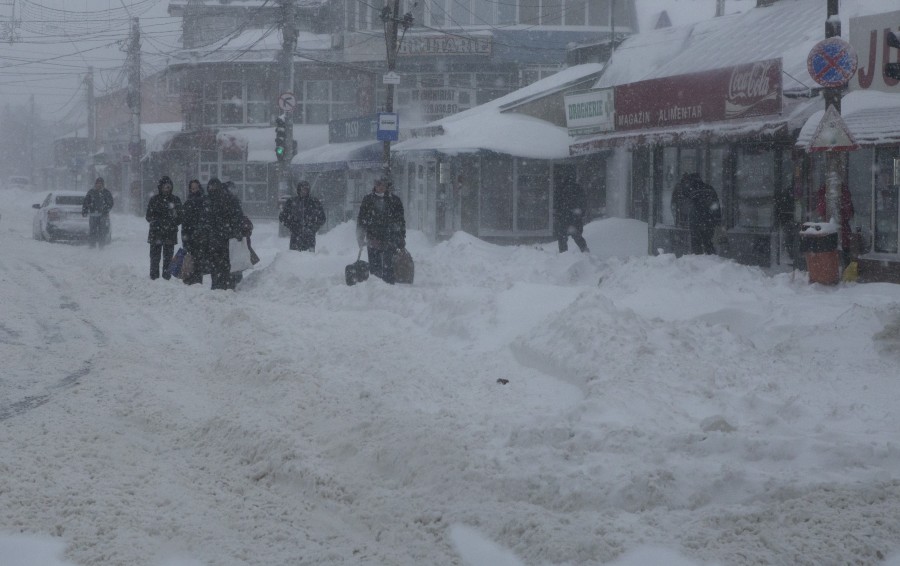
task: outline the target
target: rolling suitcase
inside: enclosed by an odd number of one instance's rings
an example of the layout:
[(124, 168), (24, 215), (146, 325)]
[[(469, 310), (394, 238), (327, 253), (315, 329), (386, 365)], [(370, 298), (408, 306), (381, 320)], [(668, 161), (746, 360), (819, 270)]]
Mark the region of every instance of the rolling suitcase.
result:
[(414, 279), (414, 262), (410, 253), (405, 248), (401, 248), (395, 251), (393, 262), (395, 283), (412, 284)]
[(369, 274), (368, 262), (360, 260), (363, 248), (361, 246), (358, 256), (357, 261), (345, 267), (345, 280), (347, 285), (351, 286), (359, 282), (367, 281)]

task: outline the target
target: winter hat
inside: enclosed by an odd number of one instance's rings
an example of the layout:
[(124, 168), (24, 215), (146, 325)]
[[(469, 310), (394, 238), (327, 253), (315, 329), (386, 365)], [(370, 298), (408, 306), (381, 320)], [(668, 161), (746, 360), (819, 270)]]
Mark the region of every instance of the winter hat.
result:
[(297, 187), (298, 193), (304, 188), (308, 190), (310, 189), (310, 184), (307, 180), (302, 180), (297, 183)]
[(212, 189), (217, 190), (221, 188), (221, 182), (218, 178), (214, 177), (208, 181), (207, 188), (208, 191)]
[(96, 181), (95, 179), (95, 184), (99, 183), (104, 184), (106, 183), (102, 177), (97, 177)]
[(165, 185), (167, 184), (171, 186), (173, 185), (172, 180), (167, 176), (163, 176), (159, 179), (158, 184), (158, 189), (160, 189)]

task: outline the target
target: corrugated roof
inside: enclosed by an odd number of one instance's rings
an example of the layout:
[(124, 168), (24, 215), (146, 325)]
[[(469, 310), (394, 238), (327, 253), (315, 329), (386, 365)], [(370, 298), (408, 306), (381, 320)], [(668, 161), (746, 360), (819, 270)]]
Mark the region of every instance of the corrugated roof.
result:
[(817, 87), (806, 71), (807, 56), (814, 45), (824, 38), (824, 25), (826, 18), (826, 5), (820, 0), (784, 0), (766, 8), (755, 8), (743, 13), (714, 18), (693, 24), (638, 34), (627, 39), (615, 52), (604, 75), (597, 81), (596, 88), (601, 88), (656, 78), (686, 74), (739, 65), (764, 60), (782, 58), (785, 88)]

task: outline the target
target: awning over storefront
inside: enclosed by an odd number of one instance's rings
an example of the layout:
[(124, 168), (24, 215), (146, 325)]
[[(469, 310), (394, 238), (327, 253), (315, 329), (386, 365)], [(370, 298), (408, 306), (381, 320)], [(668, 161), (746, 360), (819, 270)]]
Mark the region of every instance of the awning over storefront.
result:
[(383, 146), (382, 142), (368, 140), (364, 141), (337, 143), (331, 143), (299, 152), (292, 161), (291, 170), (297, 173), (366, 169), (382, 167), (382, 158)]
[[(858, 145), (868, 146), (900, 143), (900, 95), (877, 92), (854, 91), (844, 96), (841, 102), (841, 117)], [(814, 135), (824, 114), (824, 110), (820, 110), (809, 117), (798, 135), (796, 147), (808, 150)]]
[(740, 140), (746, 142), (756, 141), (765, 142), (782, 140), (787, 141), (809, 118), (823, 103), (821, 97), (812, 99), (785, 100), (783, 115), (777, 115), (735, 120), (727, 120), (662, 128), (652, 128), (619, 132), (608, 132), (575, 138), (570, 147), (570, 154), (575, 157), (619, 147), (632, 147), (642, 145), (671, 145), (679, 143), (726, 143)]

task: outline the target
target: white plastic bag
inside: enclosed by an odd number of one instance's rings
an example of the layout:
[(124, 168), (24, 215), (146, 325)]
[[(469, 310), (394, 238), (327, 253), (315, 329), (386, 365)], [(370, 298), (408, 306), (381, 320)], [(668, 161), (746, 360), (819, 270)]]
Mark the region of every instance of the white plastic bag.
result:
[(250, 250), (247, 244), (246, 238), (239, 240), (233, 238), (229, 240), (229, 256), (231, 265), (230, 270), (231, 273), (243, 271), (251, 268), (252, 266)]

